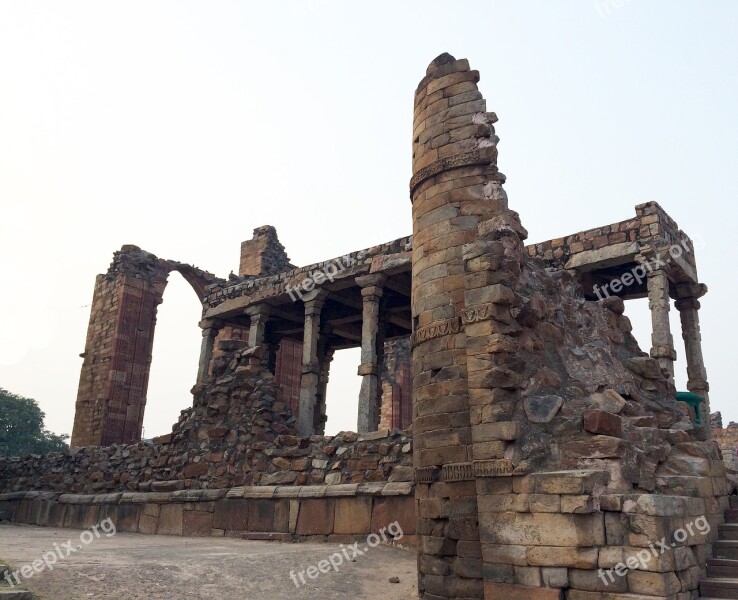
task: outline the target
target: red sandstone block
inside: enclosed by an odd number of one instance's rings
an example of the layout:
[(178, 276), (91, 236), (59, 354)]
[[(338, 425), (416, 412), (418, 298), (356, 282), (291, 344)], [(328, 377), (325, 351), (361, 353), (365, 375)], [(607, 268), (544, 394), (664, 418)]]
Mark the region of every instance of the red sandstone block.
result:
[(336, 534), (366, 534), (370, 533), (372, 510), (372, 497), (360, 497), (358, 498), (344, 498), (336, 500), (335, 511), (334, 530)]
[(371, 530), (375, 532), (379, 531), (382, 527), (387, 527), (396, 521), (402, 530), (403, 534), (410, 535), (415, 534), (415, 503), (413, 497), (375, 497), (373, 504), (371, 526)]
[(322, 499), (308, 499), (303, 501), (300, 506), (296, 533), (302, 535), (328, 535), (333, 533), (333, 529), (335, 509), (335, 501), (331, 499)]
[(510, 584), (491, 582), (485, 582), (484, 587), (484, 596), (485, 600), (559, 600), (563, 599), (563, 591), (559, 589), (549, 588), (539, 588)]
[(248, 531), (255, 532), (267, 532), (272, 531), (274, 522), (275, 504), (272, 500), (268, 499), (260, 500), (253, 500), (249, 510), (248, 527)]
[(210, 536), (213, 523), (213, 513), (204, 511), (192, 510), (194, 511), (185, 511), (183, 515), (183, 521), (182, 534), (185, 536)]
[(622, 418), (615, 414), (600, 410), (591, 410), (584, 413), (584, 429), (592, 433), (605, 435), (615, 437), (622, 437)]
[(209, 474), (208, 473), (209, 469), (209, 464), (202, 462), (198, 463), (193, 463), (186, 466), (184, 470), (184, 474), (185, 478), (194, 478)]
[(183, 510), (184, 506), (181, 502), (174, 504), (164, 504), (161, 506), (157, 529), (156, 533), (160, 535), (182, 535), (183, 527)]
[(250, 500), (238, 499), (229, 499), (218, 500), (215, 504), (215, 515), (212, 526), (216, 529), (229, 529), (239, 531), (245, 531), (248, 529), (249, 517), (249, 506)]

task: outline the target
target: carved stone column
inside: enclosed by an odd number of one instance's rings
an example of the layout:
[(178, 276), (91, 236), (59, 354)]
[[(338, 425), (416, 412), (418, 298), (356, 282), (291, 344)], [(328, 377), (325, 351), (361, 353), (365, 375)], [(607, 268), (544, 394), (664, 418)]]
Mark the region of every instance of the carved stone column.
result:
[(201, 383), (208, 377), (210, 364), (213, 356), (214, 342), (218, 333), (224, 324), (218, 320), (207, 319), (200, 322), (199, 324), (203, 331), (202, 332), (203, 337), (201, 345), (201, 353), (198, 367), (197, 382)]
[(657, 359), (662, 368), (668, 370), (673, 381), (674, 371), (674, 362), (676, 358), (676, 352), (674, 348), (673, 337), (670, 330), (669, 312), (670, 308), (669, 285), (669, 280), (666, 270), (658, 268), (647, 273), (647, 285), (652, 324), (652, 347), (650, 351), (650, 357)]
[(315, 433), (315, 412), (318, 400), (320, 381), (320, 368), (318, 350), (318, 343), (320, 332), (320, 320), (322, 308), (328, 292), (324, 290), (314, 290), (303, 295), (305, 313), (300, 397), (297, 423), (298, 431), (301, 436), (307, 437)]
[(379, 367), (379, 359), (381, 352), (380, 345), (383, 341), (379, 325), (379, 317), (380, 301), (383, 294), (383, 286), (387, 277), (379, 273), (357, 277), (356, 282), (361, 288), (363, 303), (362, 328), (361, 363), (358, 369), (358, 375), (362, 376), (362, 380), (359, 398), (357, 426), (357, 431), (361, 433), (376, 431), (379, 425), (381, 408), (381, 389)]
[(710, 419), (709, 386), (702, 351), (700, 326), (698, 313), (700, 306), (698, 299), (707, 292), (707, 287), (703, 284), (691, 285), (683, 284), (677, 286), (677, 296), (676, 307), (680, 314), (681, 325), (686, 357), (688, 378), (687, 387), (689, 391), (703, 397), (705, 401), (700, 405), (703, 426), (708, 436), (710, 436)]
[(263, 345), (265, 342), (266, 325), (271, 312), (271, 307), (266, 304), (258, 304), (247, 307), (244, 311), (250, 318), (251, 323), (249, 331), (248, 343), (250, 348), (252, 348)]

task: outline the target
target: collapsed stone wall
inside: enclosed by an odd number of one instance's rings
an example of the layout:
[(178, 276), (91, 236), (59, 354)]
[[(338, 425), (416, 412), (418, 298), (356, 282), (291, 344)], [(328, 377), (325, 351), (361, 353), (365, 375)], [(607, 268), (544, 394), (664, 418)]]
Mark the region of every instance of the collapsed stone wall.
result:
[(195, 386), (193, 407), (183, 411), (171, 434), (135, 444), (74, 448), (67, 452), (17, 458), (0, 458), (0, 492), (37, 490), (93, 494), (124, 491), (162, 491), (225, 488), (247, 485), (260, 486), (342, 484), (412, 480), (412, 441), (403, 431), (385, 430), (362, 435), (347, 431), (334, 436), (297, 437), (294, 420), (288, 406), (277, 399), (277, 385), (272, 374), (262, 369), (244, 340), (225, 340), (220, 343), (221, 353), (213, 362), (212, 375), (204, 382)]
[[(424, 600), (455, 598), (523, 598), (591, 600), (631, 598), (633, 594), (665, 598), (694, 596), (728, 502), (729, 485), (717, 443), (700, 439), (684, 406), (677, 403), (668, 372), (638, 348), (620, 298), (589, 303), (575, 275), (527, 254), (523, 246), (527, 233), (510, 207), (497, 164), (496, 114), (490, 113), (476, 85), (480, 74), (446, 53), (433, 62), (416, 90), (411, 191), (413, 207), (413, 364), (414, 432), (419, 551), (419, 589)], [(658, 560), (610, 579), (599, 574), (663, 538), (673, 543)], [(679, 540), (674, 532), (702, 516), (713, 529)]]

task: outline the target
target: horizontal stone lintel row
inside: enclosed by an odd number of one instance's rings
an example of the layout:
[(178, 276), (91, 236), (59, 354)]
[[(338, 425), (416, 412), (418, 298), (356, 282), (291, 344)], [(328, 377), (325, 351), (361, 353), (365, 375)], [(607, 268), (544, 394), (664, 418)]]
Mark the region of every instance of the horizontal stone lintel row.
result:
[(414, 492), (414, 484), (410, 482), (376, 482), (378, 483), (344, 484), (317, 486), (245, 486), (228, 489), (184, 490), (169, 492), (122, 492), (94, 495), (72, 494), (64, 494), (56, 492), (24, 491), (0, 494), (0, 501), (29, 500), (56, 501), (63, 504), (131, 504), (212, 501), (224, 498), (267, 499), (292, 498), (322, 498), (368, 496), (411, 496)]

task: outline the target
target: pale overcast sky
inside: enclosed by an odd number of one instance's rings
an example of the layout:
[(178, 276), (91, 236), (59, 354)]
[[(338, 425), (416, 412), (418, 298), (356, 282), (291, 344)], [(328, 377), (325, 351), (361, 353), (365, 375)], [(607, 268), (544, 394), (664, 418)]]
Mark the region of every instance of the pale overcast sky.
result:
[[(382, 1), (313, 0), (286, 2), (104, 2), (1, 0), (0, 9), (0, 387), (38, 400), (53, 432), (70, 433), (95, 275), (107, 270), (113, 251), (130, 242), (165, 258), (189, 262), (223, 276), (238, 268), (239, 245), (258, 225), (274, 224), (293, 262), (303, 266), (411, 233), (409, 197), (413, 93), (429, 62), (443, 51), (468, 59), (481, 73), (480, 89), (499, 118), (499, 168), (508, 176), (507, 193), (534, 242), (629, 218), (636, 204), (657, 200), (688, 234), (705, 240), (697, 256), (700, 279), (710, 287), (700, 314), (713, 409), (738, 422), (733, 378), (737, 330), (735, 312), (736, 141), (738, 137), (737, 2), (696, 0)], [(201, 340), (198, 299), (177, 273), (172, 275), (159, 314), (144, 434), (168, 433), (180, 410), (190, 406)], [(358, 352), (344, 350), (334, 360), (328, 401), (328, 432), (355, 428)], [(649, 348), (650, 324), (644, 300), (626, 306), (643, 348)], [(672, 332), (683, 357), (678, 313), (672, 309)], [(685, 364), (677, 364), (677, 387), (685, 390)]]

